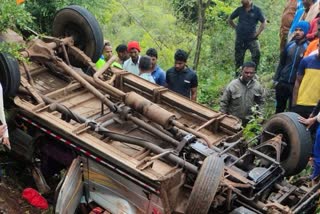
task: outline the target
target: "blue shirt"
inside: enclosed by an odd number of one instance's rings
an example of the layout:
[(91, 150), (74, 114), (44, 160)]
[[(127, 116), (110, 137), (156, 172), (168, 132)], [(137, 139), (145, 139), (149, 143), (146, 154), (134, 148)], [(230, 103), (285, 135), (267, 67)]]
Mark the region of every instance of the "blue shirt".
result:
[(166, 79), (164, 71), (157, 65), (156, 65), (155, 69), (152, 73), (152, 76), (156, 84), (163, 86), (165, 86), (166, 82)]

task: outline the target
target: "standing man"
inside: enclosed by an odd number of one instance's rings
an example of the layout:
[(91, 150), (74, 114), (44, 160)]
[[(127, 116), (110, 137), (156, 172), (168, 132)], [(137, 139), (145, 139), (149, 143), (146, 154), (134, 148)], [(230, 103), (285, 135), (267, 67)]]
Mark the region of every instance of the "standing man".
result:
[(284, 10), (282, 14), (281, 20), (280, 33), (279, 32), (280, 40), (280, 53), (282, 52), (285, 47), (285, 46), (287, 43), (288, 33), (295, 15), (295, 13), (297, 9), (297, 0), (287, 0), (287, 3)]
[[(243, 63), (245, 54), (247, 49), (249, 49), (251, 53), (252, 61), (258, 66), (260, 59), (260, 46), (258, 38), (262, 31), (265, 29), (266, 21), (261, 9), (253, 4), (252, 0), (241, 0), (242, 6), (233, 11), (228, 20), (229, 25), (235, 29), (236, 29), (235, 54), (235, 63), (236, 75), (239, 68)], [(258, 30), (256, 30), (256, 27), (259, 21), (261, 24)], [(239, 18), (237, 24), (232, 20)]]
[(274, 77), (276, 98), (276, 113), (279, 113), (285, 111), (288, 99), (289, 101), (289, 110), (292, 106), (291, 104), (294, 85), (299, 64), (303, 57), (306, 49), (309, 43), (306, 37), (309, 30), (309, 23), (305, 21), (301, 21), (296, 24), (295, 29), (295, 35), (293, 41), (289, 42), (285, 47), (280, 56), (280, 61), (278, 66)]
[(130, 41), (128, 44), (128, 50), (130, 58), (124, 62), (123, 69), (128, 71), (136, 75), (139, 75), (139, 67), (140, 53), (141, 49), (139, 43), (136, 41)]
[(197, 90), (198, 82), (196, 73), (191, 69), (188, 67), (186, 63), (187, 63), (188, 55), (185, 50), (178, 49), (175, 54), (174, 57), (175, 62), (174, 67), (170, 68), (166, 73), (166, 79), (167, 85), (169, 89), (186, 97), (194, 101), (196, 101), (197, 95)]
[(256, 64), (253, 62), (247, 62), (242, 65), (242, 69), (240, 77), (230, 82), (226, 88), (221, 99), (220, 104), (220, 111), (224, 113), (233, 115), (241, 119), (244, 125), (248, 123), (252, 114), (251, 108), (256, 104), (260, 106), (264, 102), (263, 97), (264, 91), (262, 87), (258, 81), (254, 77), (256, 70)]
[(123, 44), (121, 44), (117, 46), (116, 49), (116, 50), (118, 57), (119, 60), (118, 61), (122, 66), (126, 60), (130, 58), (129, 57), (127, 45)]
[(145, 54), (151, 58), (152, 74), (152, 75), (154, 79), (156, 84), (163, 86), (165, 86), (166, 82), (165, 74), (163, 70), (157, 65), (158, 55), (157, 50), (153, 48), (149, 48)]
[[(298, 68), (297, 75), (293, 92), (293, 111), (299, 114), (303, 117), (308, 118), (320, 98), (320, 57), (319, 53), (308, 56), (302, 59)], [(318, 51), (320, 51), (320, 46), (318, 46)]]

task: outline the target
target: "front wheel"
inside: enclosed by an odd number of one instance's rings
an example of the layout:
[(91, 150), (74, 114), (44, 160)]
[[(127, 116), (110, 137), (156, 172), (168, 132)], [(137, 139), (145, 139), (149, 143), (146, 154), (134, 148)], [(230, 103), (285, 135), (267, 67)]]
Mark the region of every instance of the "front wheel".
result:
[(219, 186), (222, 175), (223, 177), (224, 167), (224, 160), (216, 155), (211, 155), (206, 158), (199, 172), (195, 182), (190, 196), (188, 202), (186, 210), (186, 214), (207, 214), (209, 210), (215, 196), (217, 190)]
[[(288, 176), (294, 175), (300, 173), (306, 166), (308, 162), (310, 156), (312, 152), (312, 141), (311, 136), (309, 131), (307, 131), (305, 126), (298, 121), (299, 115), (295, 113), (291, 112), (284, 112), (286, 113), (275, 114), (264, 126), (264, 130), (276, 134), (282, 134), (283, 138), (282, 140), (287, 144), (282, 151), (280, 157), (280, 162), (281, 166), (285, 169), (285, 175)], [(268, 134), (264, 133), (261, 138), (261, 143), (265, 142), (273, 137)]]
[(6, 97), (10, 97), (15, 96), (17, 92), (20, 85), (20, 74), (18, 61), (15, 58), (8, 54), (4, 53), (0, 53), (0, 80), (3, 90), (3, 95)]
[(55, 16), (53, 23), (53, 36), (58, 37), (72, 37), (74, 41), (75, 46), (82, 50), (86, 55), (90, 57), (93, 62), (96, 62), (101, 56), (103, 48), (103, 35), (99, 25), (97, 21), (93, 15), (89, 11), (82, 7), (76, 5), (72, 5), (59, 10)]

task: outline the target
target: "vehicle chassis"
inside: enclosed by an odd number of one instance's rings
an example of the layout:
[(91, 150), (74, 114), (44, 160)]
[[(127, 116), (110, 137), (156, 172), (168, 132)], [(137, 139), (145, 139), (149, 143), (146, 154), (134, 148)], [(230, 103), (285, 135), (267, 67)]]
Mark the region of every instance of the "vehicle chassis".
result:
[[(25, 49), (20, 52), (22, 57), (30, 59), (28, 63), (21, 61), (19, 69), (20, 77), (20, 86), (11, 108), (16, 111), (15, 119), (19, 125), (12, 132), (18, 135), (22, 130), (34, 142), (41, 136), (50, 136), (58, 146), (69, 147), (73, 153), (90, 159), (133, 182), (143, 188), (148, 198), (152, 200), (150, 195), (154, 195), (160, 199), (155, 203), (162, 213), (221, 213), (244, 210), (248, 213), (298, 213), (314, 209), (319, 196), (318, 185), (311, 188), (304, 185), (298, 186), (291, 184), (285, 179), (286, 171), (281, 164), (284, 147), (291, 143), (283, 139), (282, 133), (272, 133), (266, 130), (247, 143), (242, 137), (241, 122), (235, 117), (211, 110), (176, 94), (163, 87), (153, 84), (125, 71), (110, 67), (114, 58), (108, 61), (101, 69), (97, 70), (90, 57), (75, 45), (75, 40), (72, 36), (60, 38), (43, 36), (27, 43)], [(33, 161), (26, 152), (18, 149), (18, 143), (13, 140), (12, 150)], [(150, 208), (136, 207), (139, 212), (152, 213)], [(93, 108), (89, 111), (83, 111), (87, 105)], [(266, 141), (261, 141), (262, 136), (268, 136)], [(82, 70), (89, 71), (94, 75), (88, 75)], [(121, 196), (130, 202), (130, 197)], [(71, 100), (76, 100), (76, 103), (67, 103)], [(256, 142), (255, 146), (248, 146)]]

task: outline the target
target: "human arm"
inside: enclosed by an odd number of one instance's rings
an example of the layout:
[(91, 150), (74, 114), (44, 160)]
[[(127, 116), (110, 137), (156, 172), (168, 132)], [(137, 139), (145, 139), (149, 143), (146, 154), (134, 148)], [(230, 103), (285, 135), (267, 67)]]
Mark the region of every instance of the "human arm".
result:
[(162, 72), (159, 73), (158, 84), (162, 86), (166, 86), (166, 76), (165, 72), (161, 69), (159, 70)]
[(298, 94), (300, 86), (301, 83), (304, 75), (305, 69), (307, 65), (306, 58), (304, 58), (300, 63), (297, 72), (296, 79), (293, 90), (292, 97), (292, 106), (295, 106), (297, 102)]
[(197, 87), (193, 87), (195, 88), (191, 88), (191, 100), (196, 102), (197, 100)]
[(317, 120), (317, 116), (311, 117), (310, 118), (306, 118), (299, 116), (298, 119), (299, 122), (305, 125), (306, 125), (307, 129), (311, 127), (316, 121)]
[(292, 100), (292, 106), (295, 106), (297, 102), (298, 90), (299, 92), (300, 85), (302, 81), (303, 77), (302, 75), (297, 75), (293, 91)]
[(231, 93), (228, 87), (224, 90), (224, 91), (222, 96), (220, 100), (220, 111), (224, 113), (228, 113), (228, 108), (230, 104), (231, 97)]
[(237, 9), (234, 11), (233, 12), (229, 17), (228, 19), (228, 23), (234, 30), (237, 26), (233, 20), (239, 16), (239, 10)]
[(0, 125), (0, 138), (3, 138), (4, 135), (7, 130), (7, 126), (5, 125)]
[(230, 20), (230, 16), (228, 19), (228, 23), (234, 30), (237, 26), (233, 20), (231, 18)]
[(258, 38), (259, 36), (265, 28), (266, 26), (266, 19), (263, 14), (261, 10), (259, 8), (258, 12), (259, 11), (258, 19), (260, 22), (261, 23), (259, 27), (254, 36), (254, 38)]
[(287, 53), (286, 49), (287, 50), (288, 45), (287, 44), (282, 52), (281, 51), (279, 63), (274, 76), (273, 78), (274, 82), (278, 82), (280, 77), (280, 73), (283, 68), (284, 67), (286, 62)]
[(259, 27), (254, 36), (254, 38), (258, 38), (259, 36), (265, 28), (266, 26), (266, 19), (263, 23), (262, 21)]

